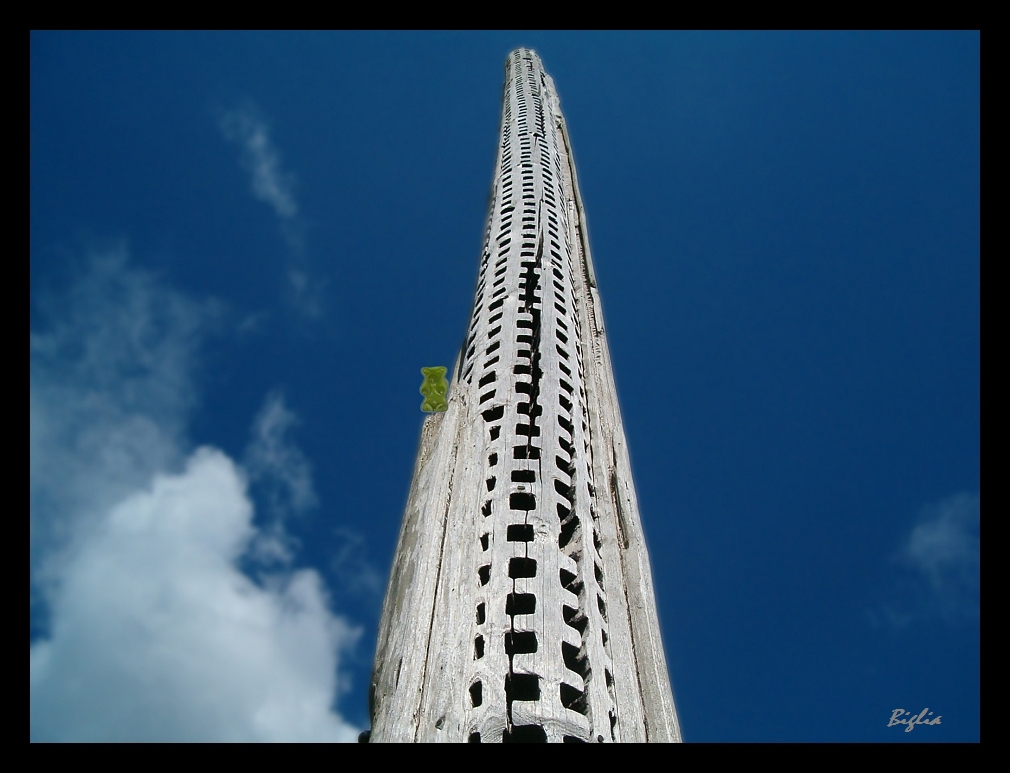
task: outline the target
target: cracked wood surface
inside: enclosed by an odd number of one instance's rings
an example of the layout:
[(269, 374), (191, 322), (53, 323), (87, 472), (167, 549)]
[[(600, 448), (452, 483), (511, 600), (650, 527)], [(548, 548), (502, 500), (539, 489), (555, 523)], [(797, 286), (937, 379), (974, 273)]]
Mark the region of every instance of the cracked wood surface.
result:
[(553, 83), (534, 52), (519, 48), (507, 60), (500, 143), (473, 314), (449, 390), (447, 411), (425, 418), (413, 478), (381, 618), (371, 690), (372, 741), (680, 741), (680, 734), (657, 618), (649, 560), (637, 504), (570, 143)]

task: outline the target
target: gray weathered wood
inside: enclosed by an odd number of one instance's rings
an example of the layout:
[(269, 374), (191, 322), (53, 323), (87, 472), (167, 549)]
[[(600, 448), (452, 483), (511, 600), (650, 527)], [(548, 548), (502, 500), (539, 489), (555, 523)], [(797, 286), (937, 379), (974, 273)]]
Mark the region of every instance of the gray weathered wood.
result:
[(680, 734), (657, 618), (649, 560), (635, 494), (571, 147), (552, 81), (534, 52), (521, 48), (509, 55), (498, 157), (473, 314), (450, 388), (447, 412), (426, 417), (381, 621), (372, 682), (372, 741), (680, 741)]

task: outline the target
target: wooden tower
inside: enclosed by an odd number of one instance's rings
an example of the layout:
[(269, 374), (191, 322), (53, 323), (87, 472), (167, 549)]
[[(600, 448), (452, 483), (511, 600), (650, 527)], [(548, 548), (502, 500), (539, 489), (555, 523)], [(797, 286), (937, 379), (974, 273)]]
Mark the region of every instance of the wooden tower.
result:
[(425, 418), (409, 496), (381, 618), (371, 689), (372, 742), (680, 741), (680, 733), (658, 624), (648, 554), (641, 526), (572, 152), (554, 84), (535, 52), (519, 48), (506, 61), (500, 142), (472, 316), (449, 388), (447, 410)]

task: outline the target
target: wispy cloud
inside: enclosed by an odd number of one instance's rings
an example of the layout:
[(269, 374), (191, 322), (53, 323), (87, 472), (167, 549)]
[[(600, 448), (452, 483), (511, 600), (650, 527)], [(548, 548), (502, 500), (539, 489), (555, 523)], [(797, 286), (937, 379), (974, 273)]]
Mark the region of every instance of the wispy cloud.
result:
[(925, 509), (902, 549), (902, 557), (909, 567), (918, 572), (926, 579), (937, 607), (946, 616), (974, 615), (978, 612), (980, 584), (980, 496), (962, 492)]
[(268, 125), (249, 107), (225, 112), (221, 118), (221, 128), (226, 138), (238, 144), (242, 150), (241, 165), (250, 174), (252, 190), (257, 199), (270, 205), (279, 219), (286, 221), (295, 220), (299, 209), (294, 194), (295, 176), (283, 169), (279, 153), (272, 142)]
[[(308, 462), (286, 437), (295, 417), (277, 396), (269, 398), (253, 429), (248, 472), (215, 448), (189, 449), (186, 438), (186, 418), (197, 397), (193, 376), (201, 338), (218, 313), (213, 304), (198, 304), (167, 288), (153, 276), (128, 266), (124, 249), (97, 257), (69, 295), (52, 300), (48, 329), (31, 334), (30, 510), (33, 617), (46, 617), (45, 633), (30, 645), (30, 735), (33, 740), (353, 740), (356, 731), (333, 709), (339, 691), (340, 657), (355, 641), (358, 630), (330, 611), (323, 582), (314, 569), (292, 570), (282, 554), (264, 555), (263, 545), (283, 533), (282, 525), (260, 526), (246, 481), (275, 476), (285, 508), (305, 508), (315, 501)], [(255, 582), (240, 569), (251, 565), (257, 569)]]
[(338, 528), (333, 532), (339, 546), (335, 551), (330, 567), (339, 584), (342, 593), (367, 599), (382, 604), (383, 578), (368, 558), (366, 540), (360, 533), (344, 528)]
[(298, 446), (291, 441), (290, 432), (299, 422), (297, 416), (287, 408), (283, 396), (278, 392), (268, 396), (254, 422), (252, 440), (245, 454), (245, 466), (254, 481), (264, 487), (275, 514), (281, 517), (304, 512), (318, 503), (312, 480), (312, 471), (310, 463)]
[(892, 599), (884, 608), (884, 616), (891, 624), (902, 626), (916, 619), (937, 618), (952, 624), (978, 619), (980, 611), (980, 495), (963, 491), (922, 509), (917, 522), (903, 542), (896, 556), (896, 562), (904, 570)]
[(281, 155), (272, 140), (269, 124), (250, 103), (241, 107), (220, 112), (219, 123), (223, 135), (241, 149), (240, 164), (249, 175), (253, 195), (272, 209), (278, 221), (281, 233), (290, 251), (289, 262), (286, 274), (287, 284), (286, 297), (293, 307), (307, 318), (319, 318), (323, 312), (323, 291), (326, 285), (319, 277), (311, 276), (306, 267), (305, 226), (295, 194), (298, 178), (283, 167)]

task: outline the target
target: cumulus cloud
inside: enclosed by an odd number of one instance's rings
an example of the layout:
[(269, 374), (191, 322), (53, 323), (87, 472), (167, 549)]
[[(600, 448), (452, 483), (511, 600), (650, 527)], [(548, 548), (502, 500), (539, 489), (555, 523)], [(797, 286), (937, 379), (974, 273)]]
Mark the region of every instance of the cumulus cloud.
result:
[(286, 295), (289, 302), (305, 317), (318, 319), (323, 313), (322, 294), (325, 285), (319, 278), (310, 276), (306, 266), (305, 243), (305, 227), (295, 195), (296, 177), (292, 172), (284, 169), (279, 152), (272, 141), (269, 125), (252, 105), (248, 104), (238, 108), (221, 112), (219, 122), (224, 137), (240, 147), (240, 165), (249, 175), (253, 196), (269, 206), (277, 217), (281, 233), (290, 250), (290, 263), (287, 269)]
[(893, 601), (885, 606), (885, 617), (892, 625), (903, 626), (916, 619), (937, 618), (951, 624), (977, 620), (980, 612), (980, 498), (978, 494), (962, 492), (923, 508), (916, 523), (902, 543), (895, 560), (905, 571), (898, 582)]
[[(68, 296), (52, 301), (48, 329), (31, 334), (31, 582), (34, 617), (46, 617), (45, 634), (30, 645), (30, 735), (33, 740), (353, 740), (356, 732), (336, 711), (341, 653), (354, 643), (358, 631), (330, 611), (324, 585), (314, 569), (292, 570), (282, 561), (262, 562), (256, 552), (270, 534), (256, 522), (245, 470), (215, 448), (188, 449), (185, 434), (186, 415), (196, 400), (193, 373), (200, 337), (217, 312), (212, 304), (197, 304), (165, 288), (155, 277), (128, 266), (124, 249), (98, 257)], [(275, 475), (287, 487), (286, 502), (303, 508), (313, 499), (308, 463), (284, 435), (295, 419), (279, 398), (269, 398), (255, 425), (249, 457), (258, 476)], [(255, 582), (239, 567), (259, 566)]]
[(40, 311), (49, 319), (47, 330), (30, 332), (30, 499), (31, 549), (36, 570), (40, 568), (42, 556), (52, 556), (74, 540), (74, 536), (126, 495), (147, 483), (154, 472), (180, 467), (187, 415), (197, 400), (192, 380), (198, 343), (203, 332), (221, 315), (215, 303), (198, 303), (162, 287), (153, 275), (128, 267), (126, 247), (120, 246), (90, 256), (87, 269), (67, 293), (43, 298)]

